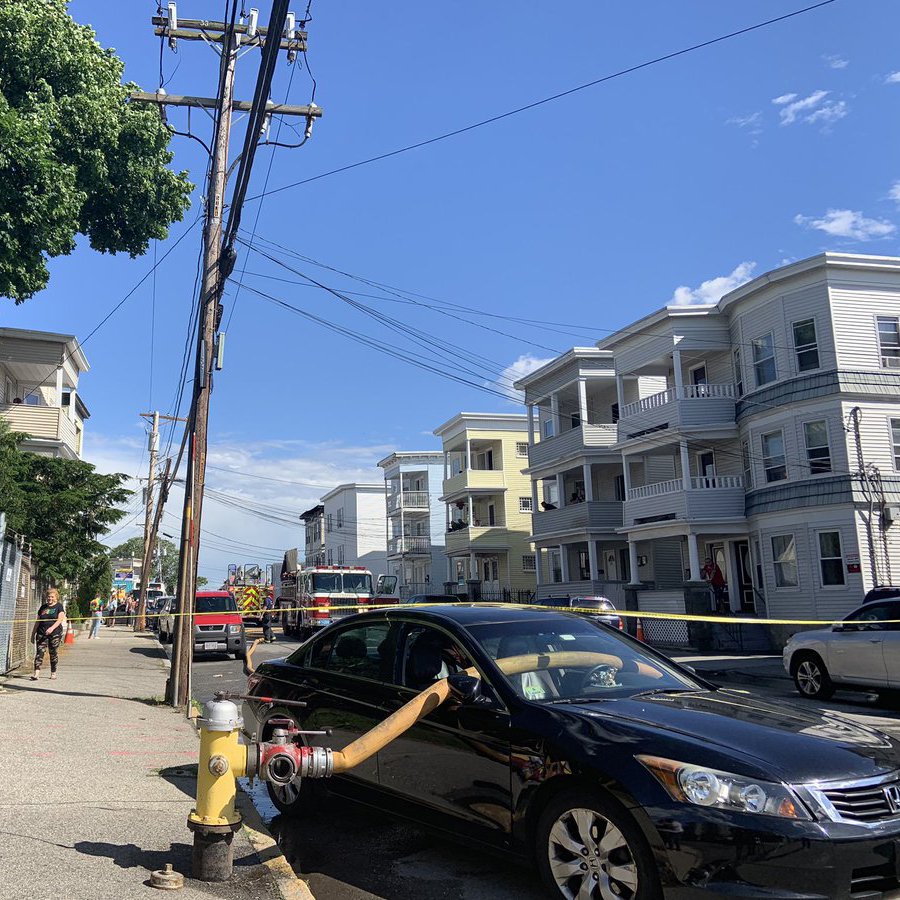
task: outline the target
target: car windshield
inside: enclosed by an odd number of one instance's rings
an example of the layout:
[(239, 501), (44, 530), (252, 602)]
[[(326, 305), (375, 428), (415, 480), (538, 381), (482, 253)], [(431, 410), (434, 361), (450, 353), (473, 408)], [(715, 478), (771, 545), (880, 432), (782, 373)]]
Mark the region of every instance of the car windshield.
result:
[(512, 688), (525, 699), (546, 703), (583, 702), (623, 698), (649, 692), (705, 690), (702, 685), (663, 661), (646, 653), (616, 633), (589, 620), (566, 616), (543, 617), (527, 620), (470, 626), (468, 630), (497, 665)]
[(321, 592), (336, 593), (341, 592), (341, 575), (338, 573), (318, 573), (312, 575), (312, 590), (315, 592)]
[(237, 612), (237, 606), (233, 597), (229, 596), (202, 596), (196, 598), (196, 613), (203, 613)]
[(314, 573), (312, 577), (312, 591), (319, 593), (338, 593), (342, 592), (353, 593), (372, 593), (372, 576), (368, 573), (336, 573)]

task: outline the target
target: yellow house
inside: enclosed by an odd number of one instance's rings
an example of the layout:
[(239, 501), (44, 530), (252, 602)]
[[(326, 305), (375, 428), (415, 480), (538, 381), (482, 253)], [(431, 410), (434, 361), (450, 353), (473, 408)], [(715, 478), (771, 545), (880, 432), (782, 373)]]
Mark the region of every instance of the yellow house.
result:
[(522, 599), (536, 590), (535, 553), (531, 539), (532, 494), (530, 478), (525, 472), (528, 466), (528, 421), (525, 415), (509, 414), (460, 413), (433, 431), (442, 440), (445, 468), (441, 500), (446, 506), (446, 554), (448, 561), (448, 580), (458, 593), (485, 599)]

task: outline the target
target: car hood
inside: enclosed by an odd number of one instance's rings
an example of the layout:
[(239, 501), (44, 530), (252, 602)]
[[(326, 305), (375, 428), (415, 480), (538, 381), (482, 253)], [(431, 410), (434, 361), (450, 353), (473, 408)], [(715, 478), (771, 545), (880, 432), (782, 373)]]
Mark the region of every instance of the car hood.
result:
[(827, 641), (834, 634), (829, 627), (828, 629), (819, 629), (799, 632), (792, 636), (788, 643), (788, 647), (796, 644), (820, 641)]
[[(636, 741), (647, 746), (635, 751), (659, 754), (675, 752), (674, 744), (693, 743), (701, 754), (725, 755), (759, 768), (760, 773), (795, 783), (868, 777), (900, 768), (900, 743), (883, 733), (839, 716), (809, 711), (782, 703), (762, 700), (737, 691), (710, 690), (687, 693), (659, 693), (603, 702), (566, 705), (566, 709), (580, 718), (619, 732), (640, 726)], [(697, 758), (679, 761), (701, 762)]]

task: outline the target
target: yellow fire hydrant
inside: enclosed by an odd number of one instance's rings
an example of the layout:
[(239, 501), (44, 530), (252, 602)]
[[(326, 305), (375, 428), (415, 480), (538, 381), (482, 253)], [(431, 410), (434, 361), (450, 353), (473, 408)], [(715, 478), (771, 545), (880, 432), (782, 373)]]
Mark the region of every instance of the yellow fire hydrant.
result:
[(217, 699), (205, 703), (200, 724), (201, 739), (196, 804), (188, 818), (188, 827), (194, 834), (192, 861), (193, 876), (203, 881), (224, 881), (230, 877), (233, 865), (232, 841), (234, 833), (240, 826), (243, 817), (235, 810), (236, 778), (255, 775), (256, 769), (257, 749), (239, 742), (243, 721), (237, 706), (229, 700)]

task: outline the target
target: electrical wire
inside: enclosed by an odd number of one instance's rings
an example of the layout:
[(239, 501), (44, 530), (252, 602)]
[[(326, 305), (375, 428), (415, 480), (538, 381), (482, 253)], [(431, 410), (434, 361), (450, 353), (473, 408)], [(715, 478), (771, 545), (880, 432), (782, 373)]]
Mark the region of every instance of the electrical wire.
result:
[(625, 68), (593, 80), (504, 112), (436, 136), (324, 172), (247, 198), (250, 201), (348, 171), (446, 140), (501, 121), (599, 85), (656, 65), (819, 9), (837, 0), (822, 0), (817, 3), (680, 49)]

